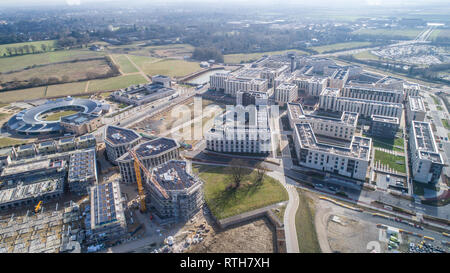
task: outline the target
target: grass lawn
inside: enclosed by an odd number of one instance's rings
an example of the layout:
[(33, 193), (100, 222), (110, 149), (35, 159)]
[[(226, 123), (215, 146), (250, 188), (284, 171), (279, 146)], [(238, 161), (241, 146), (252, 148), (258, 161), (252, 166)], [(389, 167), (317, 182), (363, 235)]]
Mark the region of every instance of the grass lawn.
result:
[(450, 125), (447, 119), (443, 119), (441, 120), (443, 124), (443, 125), (446, 129), (450, 130)]
[(288, 194), (282, 185), (276, 180), (266, 175), (260, 184), (255, 185), (256, 172), (245, 168), (245, 176), (239, 188), (234, 190), (226, 188), (232, 183), (228, 168), (224, 167), (215, 167), (203, 165), (193, 165), (194, 172), (199, 173), (199, 177), (205, 182), (204, 188), (205, 196), (205, 200), (212, 212), (218, 219), (222, 219), (280, 202), (288, 199)]
[(125, 55), (113, 55), (114, 60), (119, 64), (120, 68), (123, 73), (133, 73), (138, 72), (138, 71), (135, 66), (131, 63)]
[[(376, 150), (375, 153), (375, 162), (379, 160), (382, 164), (387, 165), (391, 168), (397, 171), (402, 173), (406, 173), (405, 158), (404, 156), (399, 156), (390, 154), (382, 151)], [(399, 162), (404, 162), (401, 164), (397, 163)]]
[(356, 48), (366, 46), (370, 46), (371, 44), (371, 42), (348, 42), (344, 43), (339, 43), (321, 46), (312, 47), (310, 48), (320, 53), (321, 53), (334, 50), (342, 50)]
[(0, 137), (0, 148), (6, 147), (23, 144), (28, 142), (27, 140), (17, 139), (6, 137)]
[(25, 46), (25, 45), (29, 45), (29, 46), (33, 45), (36, 47), (35, 51), (38, 52), (42, 51), (41, 45), (44, 44), (47, 46), (55, 47), (55, 40), (45, 40), (43, 41), (25, 42), (21, 43), (5, 44), (0, 45), (0, 56), (4, 56), (4, 54), (7, 54), (6, 48), (11, 47), (11, 48)]
[(314, 218), (315, 212), (313, 203), (311, 199), (305, 195), (305, 192), (301, 189), (297, 189), (298, 194), (299, 198), (299, 206), (296, 213), (295, 220), (299, 250), (300, 253), (321, 253), (314, 222)]
[(433, 100), (435, 105), (441, 105), (441, 103), (439, 99), (432, 95), (430, 95)]
[(310, 54), (304, 51), (294, 49), (292, 50), (274, 51), (255, 53), (250, 53), (234, 54), (230, 54), (224, 55), (224, 62), (227, 63), (234, 63), (249, 62), (254, 61), (260, 58), (264, 55), (271, 55), (284, 54), (284, 53), (293, 51), (298, 53), (301, 54), (306, 55)]
[(158, 61), (154, 62), (156, 60), (150, 57), (149, 62), (141, 62), (136, 64), (147, 74), (152, 75), (160, 74), (172, 77), (179, 77), (184, 76), (197, 71), (201, 70), (199, 63), (195, 62), (190, 62), (182, 60), (168, 59)]
[(45, 88), (47, 87), (35, 87), (37, 88), (20, 89), (22, 90), (6, 91), (0, 92), (0, 102), (4, 103), (7, 102), (12, 102), (28, 100), (43, 98), (45, 93)]
[(373, 54), (369, 51), (364, 51), (353, 55), (354, 58), (361, 60), (378, 60), (381, 59), (377, 56)]
[(442, 111), (444, 109), (442, 107), (438, 105), (436, 108), (438, 109), (436, 110)]
[(373, 146), (376, 147), (391, 150), (402, 152), (404, 152), (404, 138), (398, 137), (394, 139), (388, 138), (380, 138), (371, 136), (367, 136), (371, 138), (372, 138)]
[(128, 75), (109, 78), (108, 79), (94, 80), (90, 81), (88, 89), (89, 92), (95, 91), (108, 90), (115, 90), (128, 87), (128, 86), (133, 85), (147, 83), (147, 81), (142, 75), (138, 74), (133, 74), (135, 75)]
[(360, 29), (353, 32), (352, 31), (353, 34), (368, 35), (380, 37), (381, 36), (401, 36), (413, 39), (425, 29), (406, 28), (408, 29)]
[(48, 64), (56, 62), (68, 61), (78, 59), (85, 59), (104, 56), (106, 54), (103, 52), (95, 52), (95, 51), (76, 49), (78, 50), (63, 50), (51, 52), (36, 54), (31, 54), (20, 56), (10, 57), (4, 58), (0, 58), (0, 72), (15, 71), (30, 66), (35, 65)]
[(54, 112), (47, 114), (43, 115), (41, 118), (42, 120), (51, 121), (56, 121), (60, 120), (61, 117), (72, 115), (78, 112), (79, 111), (69, 110), (64, 110), (62, 111)]

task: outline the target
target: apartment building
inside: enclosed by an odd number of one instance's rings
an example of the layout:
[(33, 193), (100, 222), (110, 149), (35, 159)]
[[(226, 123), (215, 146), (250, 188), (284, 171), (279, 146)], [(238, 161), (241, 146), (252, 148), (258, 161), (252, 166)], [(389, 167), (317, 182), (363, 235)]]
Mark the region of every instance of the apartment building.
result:
[(286, 103), (296, 101), (298, 97), (298, 88), (296, 84), (290, 83), (283, 83), (279, 85), (278, 85), (275, 90), (275, 101), (279, 103)]
[(413, 120), (420, 121), (424, 121), (425, 116), (426, 114), (426, 110), (422, 97), (416, 96), (410, 96), (407, 98), (406, 109), (406, 116), (408, 123), (406, 124), (410, 124)]
[(109, 125), (106, 129), (104, 141), (105, 141), (106, 151), (107, 157), (110, 162), (117, 165), (116, 159), (126, 153), (132, 148), (138, 144), (141, 139), (141, 136), (133, 130)]
[(403, 90), (394, 90), (377, 88), (373, 88), (360, 86), (350, 85), (345, 85), (340, 96), (344, 97), (353, 98), (365, 100), (380, 101), (382, 102), (401, 103), (404, 101), (404, 97)]
[(383, 116), (377, 115), (372, 115), (371, 118), (371, 123), (370, 134), (375, 137), (386, 138), (395, 138), (395, 136), (399, 128), (400, 124), (400, 122), (398, 118), (394, 117)]
[(413, 121), (411, 123), (409, 137), (409, 143), (411, 154), (410, 158), (411, 162), (412, 174), (414, 180), (419, 182), (432, 184), (437, 183), (441, 175), (442, 170), (444, 166), (444, 162), (442, 156), (439, 152), (437, 147), (430, 123), (419, 121)]

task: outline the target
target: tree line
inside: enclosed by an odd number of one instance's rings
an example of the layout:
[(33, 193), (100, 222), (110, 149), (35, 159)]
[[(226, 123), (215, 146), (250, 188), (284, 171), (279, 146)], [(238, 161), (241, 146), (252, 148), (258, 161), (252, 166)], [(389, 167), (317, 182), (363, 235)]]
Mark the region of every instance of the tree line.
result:
[(10, 47), (5, 47), (5, 51), (6, 51), (3, 55), (3, 57), (14, 56), (18, 56), (28, 54), (42, 53), (45, 52), (50, 51), (54, 48), (53, 47), (52, 45), (42, 44), (38, 46), (31, 44), (26, 44), (22, 46)]

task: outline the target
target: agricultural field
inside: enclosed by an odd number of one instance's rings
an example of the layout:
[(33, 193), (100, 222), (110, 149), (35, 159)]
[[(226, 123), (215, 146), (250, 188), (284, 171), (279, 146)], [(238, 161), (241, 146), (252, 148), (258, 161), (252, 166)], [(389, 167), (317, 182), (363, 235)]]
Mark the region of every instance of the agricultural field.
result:
[(313, 47), (310, 48), (320, 53), (322, 53), (330, 51), (341, 50), (356, 48), (368, 46), (372, 45), (371, 44), (371, 42), (349, 42), (345, 43), (339, 43), (321, 46)]
[(230, 54), (224, 55), (224, 62), (227, 63), (234, 63), (249, 62), (254, 61), (260, 58), (264, 55), (271, 55), (284, 54), (284, 53), (293, 51), (303, 55), (307, 55), (310, 54), (304, 51), (298, 50), (292, 49), (294, 50), (273, 51), (268, 52), (252, 53), (234, 54)]
[(143, 56), (159, 58), (167, 58), (184, 59), (185, 56), (190, 57), (194, 51), (194, 47), (188, 44), (173, 44), (154, 46), (144, 46), (146, 42), (138, 42), (132, 44), (116, 46), (108, 46), (108, 49), (117, 54), (121, 53), (124, 54), (129, 54)]
[(4, 103), (7, 102), (11, 102), (29, 100), (37, 99), (45, 97), (45, 93), (46, 87), (42, 86), (43, 87), (38, 87), (25, 89), (10, 91), (6, 91), (0, 92), (0, 102)]
[(0, 58), (0, 72), (4, 72), (20, 70), (24, 68), (29, 67), (33, 65), (49, 64), (57, 62), (69, 61), (79, 59), (86, 59), (104, 56), (106, 54), (103, 52), (96, 52), (88, 50), (60, 50), (62, 51), (57, 51), (38, 54), (31, 54), (20, 56), (10, 57), (4, 58)]
[(115, 90), (128, 87), (128, 86), (133, 85), (147, 83), (147, 81), (142, 75), (138, 74), (133, 74), (135, 75), (127, 75), (109, 78), (107, 79), (94, 80), (90, 81), (88, 89), (88, 92), (98, 91), (105, 90)]
[(26, 42), (22, 43), (4, 44), (0, 45), (0, 56), (8, 56), (8, 54), (6, 48), (11, 47), (9, 48), (19, 47), (27, 45), (30, 46), (32, 45), (36, 47), (36, 52), (42, 52), (42, 45), (53, 47), (55, 46), (55, 40), (45, 40), (47, 41), (42, 41)]
[(145, 73), (150, 75), (154, 75), (158, 74), (165, 75), (172, 77), (181, 77), (192, 73), (201, 70), (199, 63), (195, 62), (190, 62), (182, 60), (169, 59), (153, 62), (151, 58), (149, 62), (141, 62), (137, 64)]
[(103, 75), (111, 71), (111, 69), (107, 62), (103, 59), (95, 59), (97, 60), (92, 60), (76, 62), (52, 64), (25, 70), (19, 72), (9, 73), (8, 74), (4, 73), (0, 75), (0, 81), (4, 83), (21, 81), (27, 81), (32, 78), (47, 79), (54, 76), (60, 80), (64, 77), (71, 81), (77, 81), (87, 79), (89, 74), (95, 73), (93, 74)]
[(138, 71), (135, 66), (131, 63), (125, 55), (113, 55), (113, 58), (118, 65), (119, 65), (120, 69), (123, 73), (134, 73), (138, 72)]
[(212, 212), (218, 219), (222, 219), (280, 202), (288, 199), (288, 194), (281, 184), (276, 180), (264, 174), (263, 182), (256, 182), (256, 172), (248, 169), (244, 170), (244, 177), (239, 188), (230, 190), (229, 186), (233, 183), (228, 168), (222, 167), (214, 167), (202, 165), (193, 165), (194, 172), (198, 173), (200, 178), (205, 181), (204, 189), (205, 195), (205, 200)]
[(53, 85), (48, 86), (45, 96), (45, 97), (49, 97), (66, 96), (77, 94), (84, 93), (87, 82), (88, 81), (80, 81), (82, 82), (77, 82), (61, 84)]
[(394, 36), (405, 37), (409, 39), (413, 39), (423, 31), (425, 29), (421, 29), (409, 28), (407, 29), (360, 29), (353, 32), (353, 34), (368, 35), (380, 37), (385, 36), (391, 37)]

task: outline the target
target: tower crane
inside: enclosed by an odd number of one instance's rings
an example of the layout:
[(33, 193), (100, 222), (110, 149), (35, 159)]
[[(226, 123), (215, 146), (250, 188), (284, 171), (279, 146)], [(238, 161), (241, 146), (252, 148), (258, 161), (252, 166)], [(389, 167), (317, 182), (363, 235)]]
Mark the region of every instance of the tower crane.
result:
[(137, 156), (135, 151), (130, 149), (129, 153), (132, 157), (134, 161), (134, 168), (137, 182), (138, 186), (138, 190), (140, 198), (140, 211), (145, 213), (146, 209), (145, 198), (145, 194), (143, 186), (142, 181), (140, 170), (141, 169), (143, 170), (145, 174), (150, 180), (153, 184), (167, 200), (169, 197), (167, 193), (161, 186), (157, 181), (151, 178), (151, 174), (145, 166), (140, 160)]

